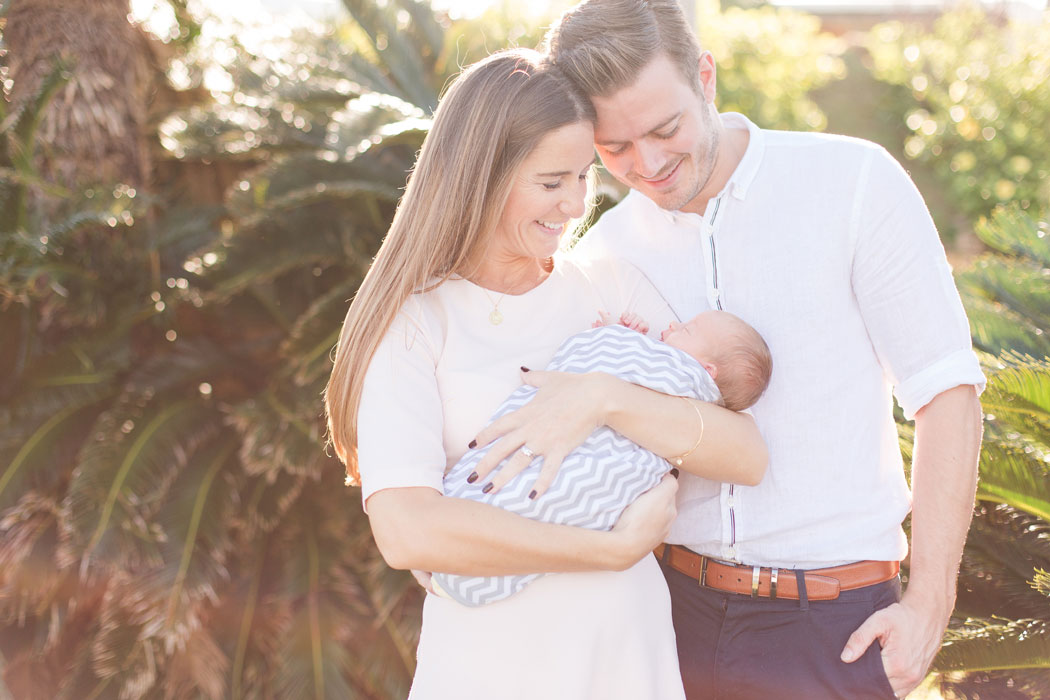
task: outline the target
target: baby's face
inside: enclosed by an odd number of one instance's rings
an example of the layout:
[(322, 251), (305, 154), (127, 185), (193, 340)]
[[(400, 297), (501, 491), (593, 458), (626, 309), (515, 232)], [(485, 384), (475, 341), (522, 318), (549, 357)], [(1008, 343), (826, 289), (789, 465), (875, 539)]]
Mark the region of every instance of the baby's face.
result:
[(719, 339), (725, 337), (725, 333), (730, 332), (730, 316), (713, 311), (700, 314), (684, 323), (672, 322), (668, 328), (661, 333), (660, 339), (671, 346), (683, 351), (703, 363), (713, 362)]

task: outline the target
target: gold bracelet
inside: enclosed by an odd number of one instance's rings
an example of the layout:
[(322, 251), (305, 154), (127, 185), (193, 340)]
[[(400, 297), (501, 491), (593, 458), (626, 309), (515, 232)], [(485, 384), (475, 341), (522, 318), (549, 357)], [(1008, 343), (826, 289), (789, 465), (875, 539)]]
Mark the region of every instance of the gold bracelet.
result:
[(687, 397), (680, 397), (694, 408), (700, 421), (700, 434), (695, 444), (686, 452), (670, 460), (677, 466), (681, 466), (684, 459), (693, 453), (699, 446), (703, 440), (705, 425), (703, 416), (698, 405), (692, 401)]

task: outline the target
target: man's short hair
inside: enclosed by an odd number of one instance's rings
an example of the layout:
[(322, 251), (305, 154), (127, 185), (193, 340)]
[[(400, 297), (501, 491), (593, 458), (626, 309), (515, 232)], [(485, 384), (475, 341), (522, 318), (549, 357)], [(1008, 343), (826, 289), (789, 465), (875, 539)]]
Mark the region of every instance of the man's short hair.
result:
[(564, 13), (560, 19), (547, 33), (544, 47), (550, 58), (561, 69), (590, 97), (605, 97), (633, 84), (642, 70), (661, 52), (668, 57), (694, 91), (699, 91), (699, 62), (701, 47), (677, 0), (585, 0)]

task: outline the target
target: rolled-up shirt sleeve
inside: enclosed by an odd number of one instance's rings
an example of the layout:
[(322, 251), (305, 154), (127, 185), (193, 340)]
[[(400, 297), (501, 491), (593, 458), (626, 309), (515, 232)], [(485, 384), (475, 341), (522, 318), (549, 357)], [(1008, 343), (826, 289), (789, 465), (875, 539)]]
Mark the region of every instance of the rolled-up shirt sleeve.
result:
[(442, 482), (446, 461), (443, 442), (443, 411), (435, 372), (436, 358), (435, 341), (418, 315), (402, 311), (384, 337), (369, 366), (365, 377), (358, 416), (358, 456), (362, 487), (362, 500), (367, 510), (367, 498), (382, 489), (411, 487), (430, 487), (442, 493)]
[(853, 239), (852, 285), (870, 338), (881, 363), (894, 385), (894, 393), (908, 420), (938, 394), (959, 385), (974, 385), (979, 393), (986, 382), (973, 349), (967, 319), (937, 232), (919, 192), (903, 168), (885, 150), (873, 148), (864, 164), (851, 226)]

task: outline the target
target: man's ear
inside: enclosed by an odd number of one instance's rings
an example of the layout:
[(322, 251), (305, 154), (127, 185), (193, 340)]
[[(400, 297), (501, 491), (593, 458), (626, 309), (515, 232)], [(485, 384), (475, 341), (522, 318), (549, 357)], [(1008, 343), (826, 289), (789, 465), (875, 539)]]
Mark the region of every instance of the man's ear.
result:
[(700, 89), (706, 102), (710, 104), (714, 103), (716, 95), (716, 68), (714, 59), (712, 55), (709, 51), (703, 51), (700, 56), (698, 77), (700, 85)]

